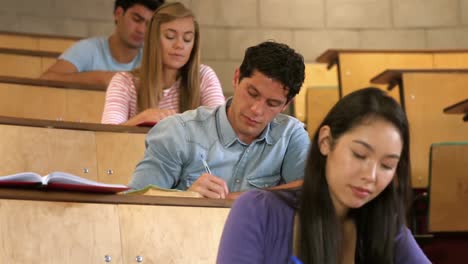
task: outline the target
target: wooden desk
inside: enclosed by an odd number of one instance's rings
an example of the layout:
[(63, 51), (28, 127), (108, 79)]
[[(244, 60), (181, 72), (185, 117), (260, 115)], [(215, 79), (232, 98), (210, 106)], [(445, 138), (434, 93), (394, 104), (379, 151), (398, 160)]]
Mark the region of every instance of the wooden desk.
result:
[(100, 123), (104, 106), (105, 98), (105, 91), (107, 87), (101, 86), (67, 82), (43, 80), (32, 78), (25, 78), (6, 76), (0, 76), (0, 115), (24, 118), (30, 118), (59, 120), (81, 122), (89, 122)]
[(40, 263), (48, 264), (71, 263), (105, 263), (105, 256), (112, 257), (111, 263), (134, 264), (138, 256), (143, 258), (143, 263), (215, 263), (219, 241), (232, 201), (197, 198), (189, 198), (106, 195), (25, 190), (0, 189), (0, 244), (0, 263)]
[(443, 112), (447, 114), (464, 114), (463, 121), (468, 122), (468, 99), (466, 99), (453, 105), (447, 107), (443, 109)]
[(54, 64), (61, 53), (59, 52), (43, 51), (31, 50), (12, 48), (0, 48), (0, 61), (2, 62), (0, 65), (0, 75), (21, 77), (34, 78), (38, 78), (46, 70), (53, 64)]
[(0, 48), (8, 48), (23, 49), (40, 51), (62, 52), (79, 40), (82, 39), (78, 37), (60, 36), (40, 34), (30, 33), (22, 33), (16, 32), (0, 31)]
[(468, 69), (462, 69), (458, 70), (452, 69), (397, 69), (395, 70), (387, 70), (372, 79), (373, 83), (384, 85), (396, 86), (400, 92), (402, 105), (406, 112), (410, 123), (410, 129), (411, 145), (410, 145), (412, 168), (413, 182), (414, 187), (427, 187), (429, 171), (429, 150), (432, 143), (446, 141), (464, 141), (468, 140), (468, 127), (463, 125), (456, 116), (447, 115), (442, 112), (443, 108), (468, 96), (468, 89), (465, 88), (468, 81)]
[(31, 171), (44, 175), (54, 171), (63, 171), (96, 181), (107, 183), (129, 184), (136, 164), (142, 159), (145, 150), (144, 139), (149, 128), (124, 126), (43, 120), (6, 117), (0, 116), (0, 163), (0, 175), (7, 175), (20, 172)]
[[(325, 87), (329, 90), (333, 91), (336, 95), (330, 99), (326, 98), (321, 99), (327, 101), (332, 100), (332, 103), (336, 103), (338, 95), (338, 84), (336, 78), (336, 72), (333, 70), (327, 70), (326, 64), (306, 64), (305, 69), (305, 79), (300, 91), (298, 95), (295, 97), (293, 102), (294, 106), (294, 116), (301, 121), (306, 122), (309, 126), (309, 108), (314, 108), (315, 110), (315, 105), (310, 105), (308, 98), (310, 93), (316, 93), (315, 89), (321, 89)], [(319, 113), (323, 112), (321, 108), (319, 108)], [(319, 91), (318, 94), (322, 95)], [(329, 109), (324, 110), (328, 111)]]
[[(351, 92), (371, 85), (370, 79), (385, 70), (401, 68), (408, 69), (423, 69), (461, 68), (468, 67), (468, 50), (364, 50), (342, 49), (329, 49), (317, 58), (316, 61), (322, 63), (326, 63), (330, 69), (336, 64), (337, 68), (340, 98), (345, 95)], [(395, 89), (389, 92), (395, 99), (400, 99), (399, 91)], [(377, 87), (385, 89), (384, 85)]]

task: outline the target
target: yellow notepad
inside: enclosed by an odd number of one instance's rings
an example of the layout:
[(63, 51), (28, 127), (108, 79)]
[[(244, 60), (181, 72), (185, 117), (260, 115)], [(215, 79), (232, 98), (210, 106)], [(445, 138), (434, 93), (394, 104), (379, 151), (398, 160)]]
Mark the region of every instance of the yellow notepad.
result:
[(162, 188), (158, 186), (150, 184), (143, 188), (142, 189), (134, 190), (126, 192), (126, 194), (133, 194), (144, 195), (159, 196), (180, 197), (191, 197), (202, 198), (202, 195), (196, 192), (190, 191), (184, 191), (176, 189), (170, 189)]

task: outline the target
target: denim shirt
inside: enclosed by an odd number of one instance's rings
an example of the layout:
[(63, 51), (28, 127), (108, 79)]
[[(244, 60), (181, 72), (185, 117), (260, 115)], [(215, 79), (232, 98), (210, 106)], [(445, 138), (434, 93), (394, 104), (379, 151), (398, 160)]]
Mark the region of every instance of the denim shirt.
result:
[(296, 119), (286, 115), (280, 114), (267, 126), (259, 137), (250, 144), (243, 143), (236, 135), (227, 118), (227, 109), (231, 101), (214, 109), (203, 107), (166, 118), (153, 127), (149, 132), (146, 138), (146, 151), (143, 159), (137, 166), (129, 186), (135, 189), (141, 189), (150, 183), (165, 188), (172, 188), (186, 190), (206, 171), (202, 159), (206, 161), (213, 174), (225, 180), (230, 192), (244, 191), (249, 189), (270, 187), (303, 178), (305, 162), (310, 141), (302, 123)]

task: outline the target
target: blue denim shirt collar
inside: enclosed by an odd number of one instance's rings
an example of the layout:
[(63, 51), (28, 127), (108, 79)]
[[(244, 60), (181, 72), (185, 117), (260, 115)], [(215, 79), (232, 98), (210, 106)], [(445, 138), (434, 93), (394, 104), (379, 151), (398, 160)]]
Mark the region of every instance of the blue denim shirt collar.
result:
[[(237, 141), (241, 144), (248, 145), (240, 140), (233, 129), (228, 119), (227, 114), (227, 110), (230, 106), (232, 102), (232, 97), (229, 97), (224, 105), (220, 106), (216, 114), (216, 119), (218, 130), (220, 140), (225, 147), (231, 146), (233, 144)], [(251, 143), (259, 142), (263, 140), (269, 145), (273, 144), (275, 141), (271, 135), (270, 131), (272, 124), (276, 122), (275, 118), (271, 123), (268, 124), (259, 137)]]

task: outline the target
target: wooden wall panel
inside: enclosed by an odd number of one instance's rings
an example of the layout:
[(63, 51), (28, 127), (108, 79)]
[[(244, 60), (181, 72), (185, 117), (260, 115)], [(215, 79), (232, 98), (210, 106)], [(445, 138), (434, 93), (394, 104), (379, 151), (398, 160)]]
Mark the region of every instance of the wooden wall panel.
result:
[(78, 122), (101, 123), (101, 119), (103, 111), (105, 100), (105, 91), (92, 91), (72, 89), (68, 89), (66, 92), (66, 112), (63, 120)]
[(62, 89), (50, 88), (38, 86), (23, 85), (4, 83), (0, 83), (0, 115), (16, 117), (32, 118), (41, 119), (59, 120), (63, 119), (66, 111), (66, 90)]
[(60, 129), (48, 129), (48, 171), (61, 171), (68, 172), (75, 175), (95, 181), (98, 181), (98, 177), (96, 151), (96, 145), (95, 132), (91, 131), (70, 130)]
[(437, 53), (433, 55), (434, 64), (434, 68), (439, 69), (463, 68), (467, 68), (468, 66), (468, 54), (467, 52), (461, 53)]
[(60, 120), (76, 122), (81, 122), (100, 123), (105, 101), (105, 91), (99, 91), (72, 89), (56, 88), (51, 88), (44, 86), (24, 85), (5, 83), (0, 83), (0, 115), (16, 117), (55, 120)]
[(0, 33), (0, 48), (5, 48), (18, 49), (39, 51), (62, 52), (77, 42), (77, 40), (65, 38), (58, 37), (56, 38), (52, 37), (30, 36), (25, 35), (5, 34)]
[(66, 39), (42, 38), (38, 38), (38, 50), (43, 51), (59, 52), (63, 52), (75, 43), (77, 42), (76, 40)]
[(33, 56), (22, 55), (10, 54), (0, 54), (0, 75), (19, 77), (37, 78), (41, 75), (42, 71), (41, 57)]
[(96, 139), (98, 167), (99, 172), (98, 177), (100, 182), (122, 184), (128, 184), (132, 177), (136, 164), (143, 159), (145, 148), (145, 138), (146, 134), (128, 133), (118, 133), (96, 132)]
[[(23, 263), (56, 264), (68, 263), (72, 264), (93, 263), (97, 264), (106, 263), (104, 259), (105, 255), (110, 255), (113, 263), (122, 263), (121, 246), (117, 205), (50, 202), (13, 200), (0, 200), (1, 213), (0, 218), (0, 263)], [(136, 263), (130, 261), (126, 263)]]
[[(182, 263), (187, 264), (212, 263), (216, 262), (217, 251), (225, 220), (229, 212), (229, 208), (208, 208), (161, 206), (123, 205), (119, 205), (119, 210), (121, 225), (121, 231), (124, 263), (134, 263), (135, 258), (139, 255), (143, 257), (143, 263)], [(143, 219), (149, 223), (158, 223), (153, 225), (144, 224)]]
[(22, 49), (33, 50), (37, 50), (38, 45), (38, 41), (36, 38), (28, 36), (22, 36), (7, 34), (0, 34), (0, 48)]
[(86, 131), (30, 127), (4, 125), (0, 125), (0, 162), (0, 175), (7, 175), (20, 172), (30, 171), (45, 175), (53, 171), (65, 171), (86, 178), (97, 181), (96, 146), (94, 132)]

